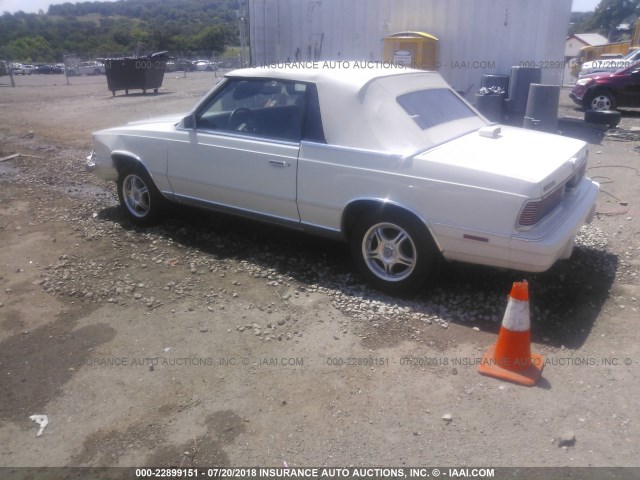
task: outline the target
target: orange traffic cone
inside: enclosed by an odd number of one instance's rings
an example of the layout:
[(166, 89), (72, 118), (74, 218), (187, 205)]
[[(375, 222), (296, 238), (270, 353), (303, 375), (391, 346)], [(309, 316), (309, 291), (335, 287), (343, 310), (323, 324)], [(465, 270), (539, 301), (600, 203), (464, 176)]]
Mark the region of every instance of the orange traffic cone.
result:
[(498, 338), (497, 343), (489, 348), (485, 354), (478, 368), (479, 373), (501, 379), (528, 386), (534, 386), (540, 378), (544, 365), (543, 356), (530, 353), (530, 325), (528, 283), (524, 282), (514, 282)]

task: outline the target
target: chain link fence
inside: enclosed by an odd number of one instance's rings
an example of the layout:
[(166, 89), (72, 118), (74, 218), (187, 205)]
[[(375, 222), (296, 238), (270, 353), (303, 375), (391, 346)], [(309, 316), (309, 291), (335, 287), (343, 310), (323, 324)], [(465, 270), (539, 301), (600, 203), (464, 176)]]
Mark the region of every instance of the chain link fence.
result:
[[(75, 54), (65, 54), (61, 63), (30, 63), (26, 61), (0, 59), (0, 86), (22, 87), (27, 86), (51, 86), (63, 84), (72, 85), (76, 84), (101, 83), (107, 84), (106, 77), (105, 61), (109, 59), (131, 57), (132, 54), (108, 52), (101, 56), (91, 57)], [(220, 70), (228, 71), (249, 66), (238, 56), (216, 58), (214, 54), (204, 55), (200, 52), (169, 52), (169, 57), (166, 64), (166, 72), (185, 76), (193, 74), (200, 75), (209, 73), (217, 76)]]
[(8, 86), (15, 87), (15, 84), (12, 73), (12, 64), (9, 62), (4, 60), (0, 60), (0, 86)]

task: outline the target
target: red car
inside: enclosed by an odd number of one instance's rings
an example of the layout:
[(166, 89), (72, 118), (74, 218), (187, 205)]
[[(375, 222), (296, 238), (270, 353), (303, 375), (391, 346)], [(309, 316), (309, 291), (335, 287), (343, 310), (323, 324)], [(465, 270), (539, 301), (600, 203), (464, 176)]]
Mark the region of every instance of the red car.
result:
[(613, 72), (602, 72), (584, 76), (579, 79), (570, 94), (571, 99), (586, 110), (613, 110), (619, 107), (640, 107), (640, 62), (629, 67)]

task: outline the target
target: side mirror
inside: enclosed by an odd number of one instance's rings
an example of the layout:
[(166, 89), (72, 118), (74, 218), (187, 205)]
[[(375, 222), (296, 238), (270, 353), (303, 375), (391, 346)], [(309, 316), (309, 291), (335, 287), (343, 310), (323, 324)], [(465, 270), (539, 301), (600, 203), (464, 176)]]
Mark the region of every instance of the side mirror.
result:
[(192, 130), (196, 128), (196, 119), (194, 113), (183, 118), (182, 122), (182, 128), (190, 130)]

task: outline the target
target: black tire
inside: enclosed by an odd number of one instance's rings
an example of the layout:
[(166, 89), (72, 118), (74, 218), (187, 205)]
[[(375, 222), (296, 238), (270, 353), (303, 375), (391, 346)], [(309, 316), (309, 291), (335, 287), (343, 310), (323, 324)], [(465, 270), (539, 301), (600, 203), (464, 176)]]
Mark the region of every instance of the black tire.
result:
[(371, 212), (364, 215), (351, 231), (350, 240), (352, 257), (358, 269), (369, 284), (384, 292), (395, 295), (411, 295), (420, 290), (425, 284), (429, 276), (434, 273), (438, 259), (437, 249), (426, 227), (411, 215), (399, 209), (387, 209), (381, 212)]
[(617, 105), (615, 96), (610, 90), (596, 90), (592, 95), (590, 95), (587, 99), (584, 106), (586, 110), (593, 110), (597, 111), (610, 110), (615, 110)]
[(586, 122), (604, 125), (607, 125), (611, 127), (616, 127), (620, 123), (621, 119), (621, 114), (619, 111), (611, 110), (603, 110), (599, 111), (595, 110), (587, 110), (585, 113), (585, 120)]
[(127, 165), (120, 170), (117, 182), (117, 187), (120, 204), (131, 221), (136, 224), (142, 226), (149, 226), (157, 224), (159, 220), (166, 201), (144, 168), (139, 166)]

